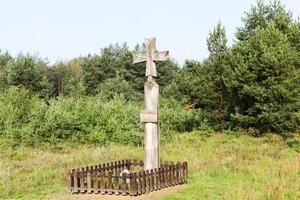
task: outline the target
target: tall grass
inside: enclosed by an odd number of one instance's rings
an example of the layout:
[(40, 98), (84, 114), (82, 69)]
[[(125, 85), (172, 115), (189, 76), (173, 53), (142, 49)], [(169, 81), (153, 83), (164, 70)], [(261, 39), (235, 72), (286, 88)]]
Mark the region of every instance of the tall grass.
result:
[[(161, 196), (162, 199), (250, 199), (296, 199), (300, 199), (300, 147), (289, 147), (281, 137), (272, 134), (261, 138), (255, 138), (244, 135), (213, 134), (209, 137), (205, 137), (203, 132), (197, 132), (175, 135), (171, 143), (166, 143), (161, 146), (161, 159), (165, 161), (188, 161), (190, 175), (187, 188), (169, 196)], [(0, 164), (0, 199), (68, 199), (69, 195), (66, 190), (65, 180), (66, 170), (70, 168), (97, 164), (114, 160), (118, 160), (126, 158), (137, 159), (143, 159), (143, 146), (107, 144), (109, 145), (92, 145), (56, 146), (46, 146), (38, 148), (20, 147), (14, 148), (1, 139)]]

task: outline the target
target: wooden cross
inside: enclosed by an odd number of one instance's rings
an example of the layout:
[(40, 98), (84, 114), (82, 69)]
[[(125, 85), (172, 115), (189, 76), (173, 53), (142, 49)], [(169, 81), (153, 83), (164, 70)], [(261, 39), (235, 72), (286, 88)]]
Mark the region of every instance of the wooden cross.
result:
[(146, 54), (138, 54), (134, 55), (133, 63), (146, 62), (146, 71), (145, 75), (147, 78), (144, 87), (145, 102), (144, 107), (140, 115), (141, 122), (145, 123), (144, 133), (145, 163), (144, 167), (146, 171), (151, 169), (158, 168), (160, 164), (159, 153), (160, 140), (159, 123), (159, 87), (154, 78), (157, 76), (156, 67), (154, 61), (166, 61), (169, 57), (169, 51), (159, 52), (155, 52), (155, 46), (156, 38), (150, 38), (145, 40)]
[(156, 44), (156, 38), (146, 38), (145, 41), (146, 50), (146, 54), (142, 54), (138, 53), (135, 55), (134, 56), (133, 61), (134, 65), (136, 63), (146, 62), (146, 71), (145, 76), (148, 77), (148, 76), (157, 77), (157, 75), (156, 66), (154, 61), (165, 61), (169, 59), (169, 51), (157, 52), (155, 52)]

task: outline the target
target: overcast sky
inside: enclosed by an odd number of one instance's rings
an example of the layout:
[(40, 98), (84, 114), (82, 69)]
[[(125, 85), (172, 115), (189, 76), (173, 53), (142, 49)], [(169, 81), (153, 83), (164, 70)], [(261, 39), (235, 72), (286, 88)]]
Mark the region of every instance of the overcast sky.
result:
[[(20, 52), (38, 53), (40, 57), (46, 58), (52, 63), (91, 53), (99, 53), (101, 48), (116, 42), (121, 43), (126, 42), (132, 49), (136, 43), (142, 43), (145, 37), (155, 36), (157, 40), (157, 49), (162, 50), (170, 50), (171, 56), (181, 64), (186, 59), (202, 60), (208, 55), (206, 40), (209, 32), (220, 19), (225, 26), (230, 45), (234, 37), (235, 28), (241, 25), (241, 18), (250, 8), (251, 4), (255, 4), (256, 0), (156, 0), (43, 0), (0, 0), (0, 49), (7, 50), (15, 56)], [(287, 9), (292, 11), (295, 18), (300, 17), (300, 0), (281, 0)]]

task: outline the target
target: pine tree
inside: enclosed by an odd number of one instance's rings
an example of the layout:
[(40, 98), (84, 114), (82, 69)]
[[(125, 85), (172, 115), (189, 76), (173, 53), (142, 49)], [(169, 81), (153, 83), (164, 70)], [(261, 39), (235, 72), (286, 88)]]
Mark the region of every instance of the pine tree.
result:
[(232, 60), (231, 70), (227, 74), (227, 84), (231, 91), (231, 105), (232, 119), (240, 126), (246, 128), (252, 127), (262, 132), (274, 131), (275, 132), (282, 132), (286, 130), (293, 131), (296, 127), (296, 121), (293, 113), (299, 108), (297, 104), (300, 97), (300, 80), (299, 71), (297, 68), (297, 52), (289, 42), (287, 35), (280, 30), (275, 23), (271, 22), (266, 28), (259, 27), (256, 32), (243, 41), (234, 46), (231, 52)]
[(208, 36), (207, 43), (208, 49), (210, 53), (207, 65), (208, 69), (207, 78), (211, 83), (212, 88), (215, 95), (216, 108), (215, 108), (218, 112), (218, 117), (221, 130), (224, 129), (225, 117), (225, 107), (226, 89), (224, 81), (224, 71), (225, 73), (228, 58), (228, 54), (227, 39), (225, 31), (225, 27), (219, 21), (213, 31), (209, 33), (209, 38)]

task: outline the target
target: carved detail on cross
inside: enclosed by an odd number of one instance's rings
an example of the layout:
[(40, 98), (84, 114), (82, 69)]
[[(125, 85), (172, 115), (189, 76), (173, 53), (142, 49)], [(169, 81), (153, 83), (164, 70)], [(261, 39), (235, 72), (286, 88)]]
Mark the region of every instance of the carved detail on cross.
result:
[(169, 59), (169, 51), (157, 52), (155, 52), (156, 44), (156, 38), (146, 38), (145, 40), (146, 54), (144, 54), (138, 53), (133, 56), (133, 63), (136, 64), (134, 63), (146, 62), (146, 71), (145, 76), (148, 77), (148, 76), (157, 77), (157, 75), (156, 66), (154, 61), (165, 61)]

